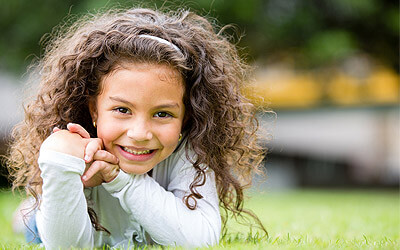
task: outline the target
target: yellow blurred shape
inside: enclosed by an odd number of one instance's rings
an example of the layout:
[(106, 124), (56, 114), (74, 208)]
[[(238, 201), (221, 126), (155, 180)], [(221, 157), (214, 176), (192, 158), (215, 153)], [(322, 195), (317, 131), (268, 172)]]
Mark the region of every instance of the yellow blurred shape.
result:
[(338, 70), (325, 74), (322, 78), (307, 72), (297, 73), (293, 70), (286, 70), (267, 72), (262, 76), (259, 76), (254, 84), (245, 86), (243, 90), (246, 97), (252, 100), (255, 105), (264, 107), (269, 106), (273, 108), (304, 108), (312, 106), (323, 105), (328, 103), (341, 106), (363, 105), (398, 104), (400, 96), (400, 79), (398, 74), (393, 70), (386, 68), (380, 68), (373, 71), (365, 78), (360, 77), (358, 78)]
[(351, 76), (341, 73), (336, 73), (333, 77), (329, 82), (326, 91), (327, 95), (332, 102), (337, 104), (344, 105), (349, 105), (356, 104), (360, 103), (361, 99), (360, 83), (359, 80)]
[(299, 107), (299, 108), (308, 107), (317, 104), (321, 97), (321, 87), (316, 82), (312, 76), (308, 74), (298, 74), (296, 75), (283, 75), (279, 77), (266, 77), (259, 79), (254, 86), (247, 86), (244, 90), (246, 96), (254, 101), (255, 105), (265, 106), (269, 106), (270, 103), (272, 107), (288, 108)]
[(366, 96), (371, 102), (378, 103), (395, 103), (399, 102), (399, 76), (394, 71), (387, 69), (381, 69), (374, 71), (366, 81), (365, 92)]

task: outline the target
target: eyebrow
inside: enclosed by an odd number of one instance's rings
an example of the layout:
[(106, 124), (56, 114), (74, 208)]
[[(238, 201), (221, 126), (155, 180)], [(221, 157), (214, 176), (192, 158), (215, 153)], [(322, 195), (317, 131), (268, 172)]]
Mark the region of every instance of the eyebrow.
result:
[[(172, 108), (178, 108), (180, 107), (178, 103), (169, 103), (167, 104), (163, 104), (153, 107), (153, 109), (157, 109)], [(131, 106), (135, 106), (133, 104), (126, 100), (122, 98), (115, 96), (110, 96), (109, 99), (110, 99), (117, 102), (121, 102)]]

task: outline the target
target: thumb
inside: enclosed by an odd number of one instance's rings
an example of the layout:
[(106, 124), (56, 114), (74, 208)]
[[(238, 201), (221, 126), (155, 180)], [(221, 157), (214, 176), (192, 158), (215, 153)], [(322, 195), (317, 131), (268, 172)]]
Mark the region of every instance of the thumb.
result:
[(90, 138), (90, 134), (86, 131), (87, 130), (80, 125), (75, 123), (68, 123), (67, 126), (67, 128), (70, 132), (79, 134), (82, 137), (87, 139)]

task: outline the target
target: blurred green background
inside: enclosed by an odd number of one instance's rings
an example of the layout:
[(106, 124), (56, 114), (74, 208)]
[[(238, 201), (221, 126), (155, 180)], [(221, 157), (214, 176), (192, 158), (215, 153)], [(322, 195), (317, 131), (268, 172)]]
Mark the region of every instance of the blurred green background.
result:
[[(0, 153), (5, 154), (12, 126), (23, 118), (21, 105), (26, 95), (26, 74), (27, 66), (42, 56), (45, 44), (55, 26), (69, 24), (81, 15), (114, 7), (140, 6), (172, 9), (181, 8), (190, 9), (209, 18), (218, 27), (232, 23), (235, 27), (227, 31), (237, 45), (243, 58), (255, 68), (254, 80), (244, 87), (245, 92), (261, 109), (268, 108), (274, 110), (275, 114), (260, 112), (260, 121), (266, 137), (272, 139), (263, 141), (269, 150), (265, 163), (269, 178), (265, 184), (267, 188), (320, 187), (398, 187), (400, 166), (399, 159), (399, 9), (398, 2), (386, 0), (320, 0), (316, 1), (300, 0), (228, 0), (172, 1), (48, 0), (0, 0), (0, 105), (2, 109), (0, 116)], [(9, 185), (3, 177), (0, 182), (4, 186)]]
[(115, 6), (128, 7), (134, 5), (165, 7), (176, 9), (176, 7), (189, 8), (203, 15), (216, 18), (221, 25), (235, 23), (239, 31), (244, 36), (238, 45), (244, 48), (243, 53), (247, 54), (249, 61), (265, 61), (286, 59), (293, 61), (296, 66), (301, 68), (320, 67), (339, 63), (350, 56), (358, 53), (365, 54), (393, 69), (398, 70), (398, 45), (399, 17), (398, 2), (389, 0), (321, 0), (315, 1), (295, 0), (222, 0), (174, 1), (119, 1), (97, 0), (66, 0), (62, 1), (50, 0), (18, 0), (10, 1), (2, 0), (0, 12), (0, 28), (2, 32), (0, 40), (0, 52), (1, 56), (0, 65), (1, 69), (22, 72), (34, 56), (39, 56), (43, 50), (38, 43), (45, 34), (51, 32), (54, 26), (66, 20), (67, 15), (79, 16), (85, 13)]
[[(255, 198), (246, 205), (255, 211), (270, 232), (270, 238), (255, 244), (254, 248), (280, 247), (284, 249), (303, 248), (395, 249), (399, 242), (400, 123), (399, 118), (399, 1), (381, 0), (262, 0), (136, 1), (90, 0), (0, 0), (0, 155), (6, 153), (12, 127), (23, 118), (22, 103), (33, 93), (27, 79), (27, 66), (41, 57), (50, 34), (57, 25), (67, 25), (82, 15), (114, 7), (140, 6), (172, 9), (181, 8), (190, 9), (209, 18), (218, 28), (232, 23), (236, 27), (227, 31), (244, 59), (255, 68), (254, 77), (243, 89), (246, 94), (260, 109), (259, 116), (264, 145), (269, 149), (264, 163), (267, 178), (258, 179), (252, 190)], [(0, 236), (0, 248), (19, 248), (24, 242), (23, 237), (12, 232), (12, 214), (22, 197), (8, 192), (10, 185), (6, 178), (7, 172), (4, 166), (0, 170), (0, 189), (0, 221), (3, 226)], [(239, 240), (233, 249), (249, 248), (249, 241)], [(219, 245), (229, 247), (229, 239)], [(266, 108), (275, 112), (263, 112)]]

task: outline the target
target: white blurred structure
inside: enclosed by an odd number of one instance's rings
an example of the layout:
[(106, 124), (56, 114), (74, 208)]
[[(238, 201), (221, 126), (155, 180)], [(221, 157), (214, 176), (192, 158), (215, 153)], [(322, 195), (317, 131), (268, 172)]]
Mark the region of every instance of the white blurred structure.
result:
[(305, 110), (277, 111), (277, 117), (272, 118), (264, 114), (261, 119), (262, 125), (273, 134), (273, 139), (269, 146), (272, 154), (301, 156), (313, 159), (321, 159), (332, 162), (341, 162), (351, 166), (352, 178), (360, 181), (360, 183), (377, 182), (384, 184), (398, 184), (400, 177), (400, 140), (399, 107), (384, 107), (378, 108), (368, 107), (363, 108), (320, 108)]
[(22, 120), (23, 116), (22, 101), (23, 103), (23, 83), (19, 81), (14, 77), (10, 75), (0, 72), (0, 137), (3, 139), (8, 136), (11, 131), (13, 126), (17, 123)]

